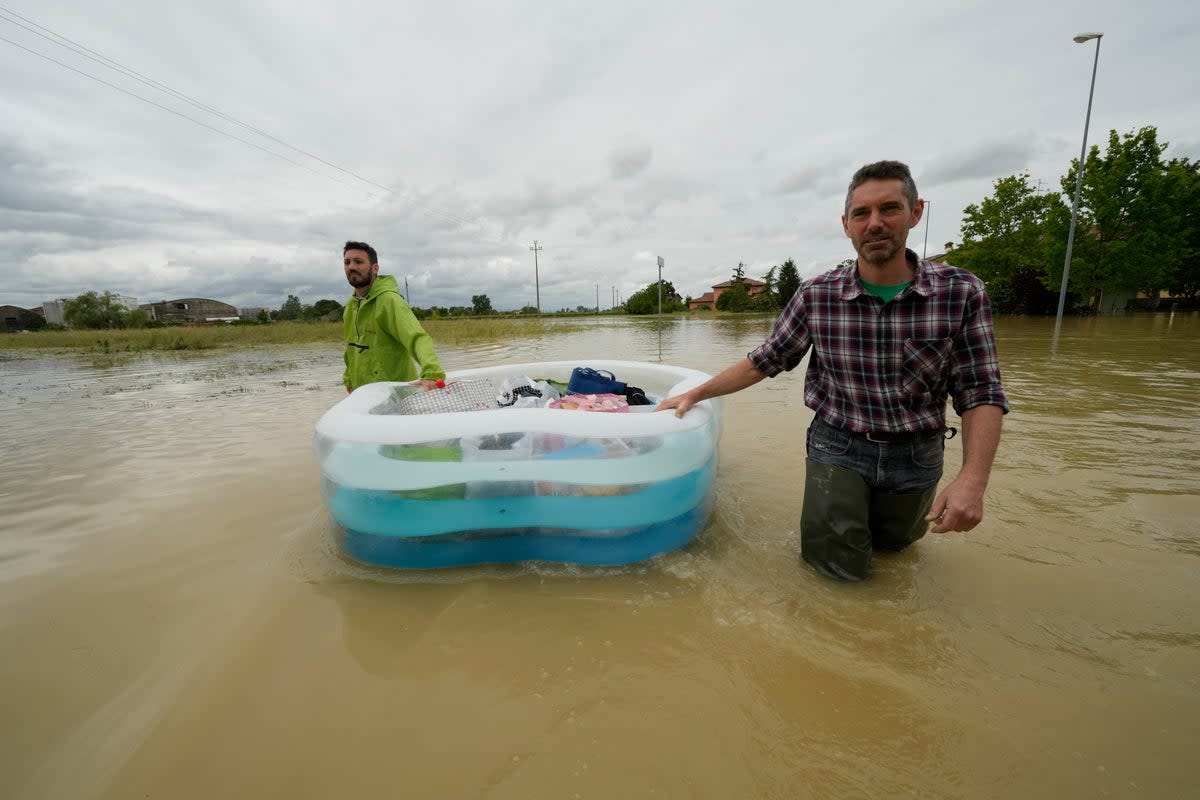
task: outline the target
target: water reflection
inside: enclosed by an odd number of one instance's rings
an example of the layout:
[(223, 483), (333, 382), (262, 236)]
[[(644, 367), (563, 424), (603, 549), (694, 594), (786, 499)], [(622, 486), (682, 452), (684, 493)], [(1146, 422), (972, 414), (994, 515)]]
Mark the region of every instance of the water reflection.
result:
[[(1200, 314), (1067, 319), (1053, 348), (1050, 319), (999, 318), (997, 328), (1004, 376), (1012, 401), (981, 527), (967, 535), (929, 536), (905, 553), (879, 559), (873, 581), (849, 588), (817, 578), (799, 562), (797, 530), (807, 421), (800, 368), (727, 399), (714, 518), (693, 544), (643, 565), (609, 570), (523, 565), (418, 573), (372, 570), (339, 557), (308, 447), (314, 422), (342, 394), (337, 347), (267, 348), (185, 356), (145, 355), (118, 363), (4, 354), (0, 422), (10, 457), (0, 460), (0, 615), (0, 672), (10, 726), (0, 736), (0, 796), (33, 796), (52, 774), (63, 796), (223, 797), (229, 794), (388, 795), (401, 785), (417, 796), (628, 796), (837, 797), (870, 795), (1062, 797), (1130, 793), (1185, 797), (1195, 786), (1193, 722), (1200, 710), (1194, 559), (1199, 556)], [(743, 356), (765, 338), (774, 319), (761, 317), (598, 319), (578, 331), (439, 350), (449, 369), (513, 362), (623, 358), (668, 362), (714, 372)], [(115, 719), (122, 728), (104, 749), (88, 746)], [(956, 465), (962, 442), (954, 439), (946, 457)]]

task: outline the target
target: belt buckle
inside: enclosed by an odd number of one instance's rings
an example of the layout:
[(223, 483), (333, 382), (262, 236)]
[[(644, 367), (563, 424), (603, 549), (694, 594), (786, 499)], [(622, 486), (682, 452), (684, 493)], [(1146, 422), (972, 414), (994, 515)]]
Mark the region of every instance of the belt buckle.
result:
[(865, 438), (869, 441), (875, 443), (889, 443), (890, 439), (886, 438), (882, 439), (877, 439), (872, 436), (872, 431), (868, 430), (865, 434)]

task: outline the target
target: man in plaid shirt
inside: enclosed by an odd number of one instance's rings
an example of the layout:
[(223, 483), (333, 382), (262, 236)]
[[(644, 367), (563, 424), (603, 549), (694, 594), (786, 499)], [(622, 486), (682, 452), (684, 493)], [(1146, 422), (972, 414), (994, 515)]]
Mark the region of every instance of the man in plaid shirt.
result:
[[(659, 404), (681, 416), (698, 401), (735, 392), (797, 366), (809, 355), (803, 397), (816, 414), (807, 436), (806, 484), (801, 524), (802, 557), (820, 573), (842, 581), (869, 578), (873, 550), (899, 551), (923, 536), (930, 522), (935, 533), (972, 530), (982, 519), (984, 494), (1009, 402), (1001, 382), (989, 303), (983, 283), (967, 271), (922, 260), (905, 247), (909, 230), (919, 225), (924, 208), (907, 165), (883, 160), (858, 169), (849, 186), (842, 223), (858, 255), (856, 262), (805, 281), (792, 297), (767, 340), (745, 358), (702, 385)], [(957, 477), (938, 495), (945, 439), (957, 432), (945, 424), (947, 397), (963, 421), (963, 463)]]

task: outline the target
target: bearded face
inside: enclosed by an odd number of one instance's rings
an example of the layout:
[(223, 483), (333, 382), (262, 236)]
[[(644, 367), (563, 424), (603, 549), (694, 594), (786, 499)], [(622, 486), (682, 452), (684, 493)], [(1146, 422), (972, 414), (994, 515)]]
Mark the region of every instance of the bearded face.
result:
[(370, 261), (369, 254), (361, 250), (351, 249), (344, 252), (344, 268), (347, 280), (355, 290), (371, 286), (378, 272), (378, 264)]
[(879, 266), (886, 264), (905, 248), (908, 233), (921, 217), (920, 200), (917, 208), (911, 208), (903, 193), (903, 184), (898, 180), (870, 180), (857, 187), (852, 194), (843, 223), (845, 230), (861, 260), (868, 264)]

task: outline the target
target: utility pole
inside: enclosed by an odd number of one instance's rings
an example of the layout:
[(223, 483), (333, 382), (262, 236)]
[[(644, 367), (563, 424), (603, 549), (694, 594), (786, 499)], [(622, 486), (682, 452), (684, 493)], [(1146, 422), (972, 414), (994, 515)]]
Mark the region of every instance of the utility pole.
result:
[(411, 308), (412, 304), (409, 292), (408, 280), (408, 276), (406, 274), (405, 279), (405, 299)]
[(538, 245), (538, 241), (536, 239), (533, 244), (529, 249), (534, 252), (535, 258), (535, 279), (536, 307), (537, 311), (540, 315), (540, 283), (538, 273), (538, 252), (544, 249)]

